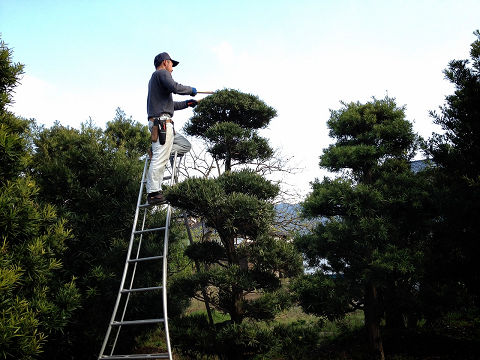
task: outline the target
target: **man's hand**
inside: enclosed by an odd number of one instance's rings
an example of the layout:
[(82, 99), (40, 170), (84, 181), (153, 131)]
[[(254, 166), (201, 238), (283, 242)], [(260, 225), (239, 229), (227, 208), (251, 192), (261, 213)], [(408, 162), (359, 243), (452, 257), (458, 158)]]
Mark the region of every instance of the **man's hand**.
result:
[(197, 93), (197, 89), (194, 87), (192, 87), (192, 91), (191, 96), (195, 96)]
[(199, 102), (193, 99), (191, 99), (186, 101), (187, 107), (195, 107), (197, 104)]

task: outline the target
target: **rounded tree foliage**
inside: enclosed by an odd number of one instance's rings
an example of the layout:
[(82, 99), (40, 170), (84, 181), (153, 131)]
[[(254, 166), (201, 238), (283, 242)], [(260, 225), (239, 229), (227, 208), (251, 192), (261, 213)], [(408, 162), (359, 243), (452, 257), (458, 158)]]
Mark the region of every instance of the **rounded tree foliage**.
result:
[(227, 255), (234, 256), (233, 243), (236, 236), (243, 236), (255, 239), (267, 230), (274, 216), (273, 205), (268, 201), (278, 194), (278, 186), (274, 185), (259, 175), (249, 170), (244, 170), (237, 172), (226, 172), (216, 179), (206, 179), (194, 178), (188, 179), (173, 187), (164, 191), (172, 205), (184, 209), (192, 215), (202, 217), (206, 220), (208, 226), (215, 228), (219, 233), (221, 240), (227, 249)]
[[(241, 323), (245, 317), (256, 319), (273, 319), (275, 313), (289, 305), (287, 298), (276, 292), (280, 286), (279, 275), (288, 276), (296, 276), (301, 270), (301, 258), (290, 243), (272, 237), (270, 233), (274, 210), (271, 200), (277, 195), (279, 187), (250, 170), (227, 171), (215, 179), (190, 178), (172, 187), (164, 189), (165, 195), (173, 206), (183, 209), (192, 216), (201, 218), (205, 224), (215, 230), (217, 236), (191, 245), (185, 252), (190, 258), (203, 264), (201, 272), (177, 282), (175, 291), (182, 291), (193, 298), (204, 286), (216, 290), (211, 292), (209, 301), (216, 308), (230, 315), (232, 322)], [(254, 300), (248, 299), (246, 295), (255, 291), (259, 297)]]
[(343, 108), (331, 111), (331, 116), (327, 123), (330, 129), (330, 136), (337, 139), (337, 143), (329, 146), (321, 157), (320, 165), (331, 171), (339, 171), (343, 169), (351, 169), (355, 176), (363, 176), (371, 169), (389, 159), (401, 157), (408, 160), (412, 158), (417, 145), (415, 135), (412, 130), (412, 124), (405, 120), (405, 112), (403, 107), (397, 107), (394, 99), (386, 97), (382, 100), (373, 99), (373, 101), (365, 104), (358, 103), (342, 104)]
[(201, 137), (209, 128), (217, 123), (229, 122), (236, 124), (245, 129), (256, 129), (265, 128), (276, 115), (276, 111), (267, 105), (256, 96), (231, 89), (225, 89), (216, 92), (212, 95), (200, 101), (194, 111), (195, 115), (191, 119), (190, 123), (185, 127), (188, 134)]
[(267, 127), (270, 122), (276, 115), (276, 110), (266, 104), (256, 96), (229, 89), (223, 89), (200, 101), (194, 111), (194, 115), (186, 125), (185, 130), (187, 134), (204, 138), (209, 144), (208, 150), (217, 160), (225, 160), (225, 170), (230, 171), (233, 160), (243, 164), (255, 159), (268, 159), (274, 154), (267, 140), (258, 135), (257, 130)]

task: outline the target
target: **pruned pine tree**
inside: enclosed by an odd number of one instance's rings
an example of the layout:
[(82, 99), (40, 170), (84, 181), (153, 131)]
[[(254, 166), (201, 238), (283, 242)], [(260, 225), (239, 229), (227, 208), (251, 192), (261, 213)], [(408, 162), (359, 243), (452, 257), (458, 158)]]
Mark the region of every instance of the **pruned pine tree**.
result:
[[(207, 144), (209, 153), (219, 162), (223, 162), (225, 171), (215, 178), (191, 178), (165, 190), (165, 195), (172, 205), (184, 210), (208, 228), (200, 240), (186, 249), (187, 256), (201, 264), (200, 271), (177, 282), (175, 288), (191, 297), (199, 297), (202, 289), (208, 289), (208, 300), (218, 311), (227, 314), (233, 327), (229, 328), (231, 334), (239, 330), (238, 326), (247, 317), (256, 320), (274, 319), (275, 313), (289, 305), (289, 299), (281, 290), (280, 276), (288, 277), (296, 275), (301, 271), (301, 258), (290, 243), (274, 237), (271, 232), (274, 209), (272, 202), (280, 188), (252, 170), (240, 166), (256, 158), (266, 159), (273, 154), (267, 140), (258, 135), (257, 130), (266, 127), (277, 112), (255, 96), (225, 89), (203, 99), (195, 109), (195, 113), (186, 126), (187, 133), (202, 138)], [(242, 358), (242, 350), (234, 346), (231, 350), (233, 358)]]
[(265, 128), (276, 115), (276, 111), (267, 105), (256, 96), (229, 89), (225, 89), (217, 92), (199, 102), (194, 111), (194, 115), (186, 125), (185, 130), (187, 134), (200, 137), (207, 142), (208, 150), (216, 160), (223, 161), (225, 171), (230, 171), (234, 164), (243, 164), (254, 159), (269, 159), (274, 153), (267, 140), (258, 135), (258, 130)]
[(397, 308), (403, 300), (411, 298), (415, 293), (418, 279), (416, 271), (420, 265), (421, 239), (426, 236), (421, 224), (422, 218), (417, 216), (422, 207), (424, 196), (421, 185), (422, 181), (411, 172), (409, 163), (417, 147), (418, 139), (412, 130), (412, 124), (405, 119), (404, 109), (396, 106), (394, 99), (386, 97), (382, 100), (374, 99), (366, 104), (356, 103), (343, 104), (341, 109), (332, 111), (328, 123), (330, 135), (337, 141), (326, 149), (320, 159), (320, 166), (338, 174), (334, 179), (325, 178), (321, 181), (317, 180), (312, 185), (313, 190), (302, 205), (305, 217), (321, 219), (312, 232), (298, 238), (295, 242), (305, 255), (310, 264), (318, 269), (315, 274), (304, 276), (296, 285), (303, 308), (308, 312), (331, 318), (341, 318), (347, 313), (361, 308), (365, 315), (365, 325), (375, 358), (384, 358), (379, 322), (389, 314), (395, 314), (395, 320), (406, 310)]
[(42, 352), (46, 342), (55, 341), (71, 318), (73, 311), (79, 306), (79, 294), (73, 277), (67, 278), (62, 271), (64, 254), (71, 235), (65, 224), (65, 220), (58, 216), (54, 207), (47, 203), (40, 203), (38, 196), (38, 187), (32, 178), (27, 175), (28, 166), (31, 162), (30, 143), (31, 121), (18, 118), (6, 108), (12, 101), (13, 90), (18, 83), (24, 67), (20, 64), (13, 64), (11, 60), (11, 51), (2, 40), (0, 46), (0, 359), (36, 359)]

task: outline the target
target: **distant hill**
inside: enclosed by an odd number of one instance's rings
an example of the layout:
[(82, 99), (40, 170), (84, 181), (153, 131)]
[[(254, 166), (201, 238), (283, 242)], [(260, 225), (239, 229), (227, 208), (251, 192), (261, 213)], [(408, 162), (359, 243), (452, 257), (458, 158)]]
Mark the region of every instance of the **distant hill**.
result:
[(275, 205), (275, 209), (276, 213), (275, 222), (277, 230), (277, 235), (280, 236), (289, 238), (295, 233), (304, 233), (309, 231), (318, 220), (314, 220), (304, 219), (301, 216), (301, 205), (299, 204), (280, 203)]

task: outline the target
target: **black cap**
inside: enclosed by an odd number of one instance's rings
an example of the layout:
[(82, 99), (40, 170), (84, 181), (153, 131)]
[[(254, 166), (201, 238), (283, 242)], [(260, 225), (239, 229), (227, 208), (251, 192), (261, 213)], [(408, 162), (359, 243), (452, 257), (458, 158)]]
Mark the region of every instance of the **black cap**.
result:
[(159, 54), (154, 58), (154, 65), (156, 69), (164, 60), (171, 60), (173, 64), (173, 67), (177, 66), (179, 63), (179, 62), (172, 59), (171, 58), (168, 53), (164, 52), (163, 52)]

